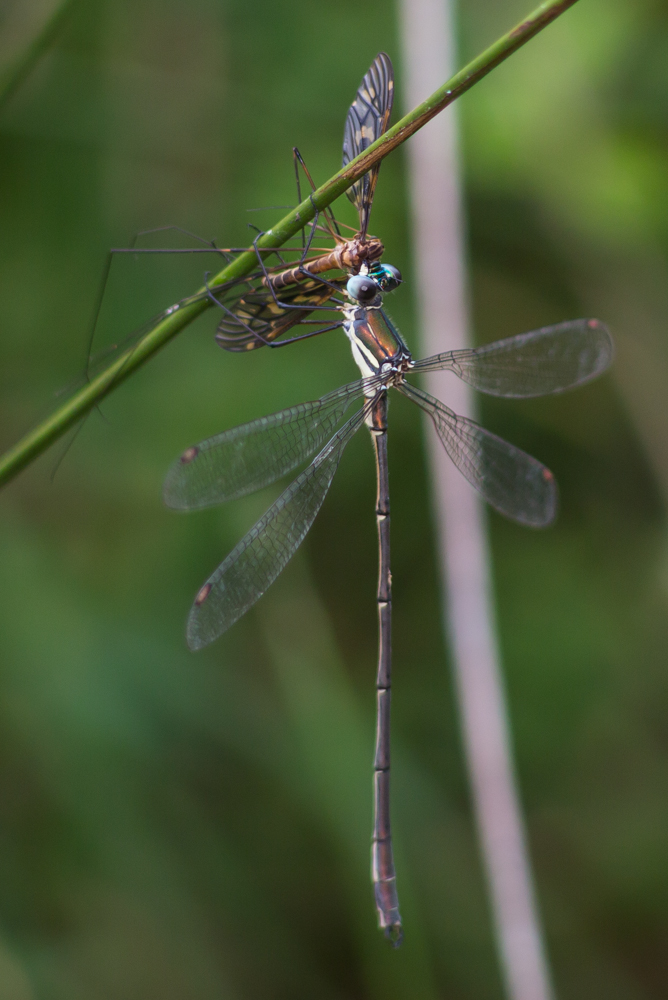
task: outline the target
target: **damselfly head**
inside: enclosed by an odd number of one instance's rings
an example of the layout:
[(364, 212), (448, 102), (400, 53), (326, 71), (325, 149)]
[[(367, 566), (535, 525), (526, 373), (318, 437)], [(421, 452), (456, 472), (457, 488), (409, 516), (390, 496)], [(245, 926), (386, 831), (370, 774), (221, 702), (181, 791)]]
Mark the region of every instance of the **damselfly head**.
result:
[(352, 277), (348, 280), (346, 288), (348, 296), (362, 305), (367, 305), (373, 302), (381, 292), (380, 286), (374, 279), (367, 275), (358, 274)]
[(402, 275), (398, 268), (392, 265), (376, 262), (371, 265), (369, 270), (369, 274), (376, 282), (383, 293), (390, 292), (396, 289), (402, 281)]

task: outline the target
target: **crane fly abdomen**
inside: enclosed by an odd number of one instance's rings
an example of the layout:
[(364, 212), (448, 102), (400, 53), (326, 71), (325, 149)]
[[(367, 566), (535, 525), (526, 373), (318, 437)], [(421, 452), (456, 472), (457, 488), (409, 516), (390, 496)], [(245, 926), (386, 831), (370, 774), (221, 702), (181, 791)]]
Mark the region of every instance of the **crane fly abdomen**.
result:
[(308, 279), (309, 274), (320, 274), (337, 269), (353, 274), (358, 274), (363, 264), (370, 264), (380, 260), (384, 252), (384, 246), (378, 238), (372, 237), (366, 240), (357, 238), (342, 243), (331, 253), (316, 258), (303, 264), (263, 279), (262, 284), (268, 287), (269, 283), (276, 291), (289, 285), (303, 282)]

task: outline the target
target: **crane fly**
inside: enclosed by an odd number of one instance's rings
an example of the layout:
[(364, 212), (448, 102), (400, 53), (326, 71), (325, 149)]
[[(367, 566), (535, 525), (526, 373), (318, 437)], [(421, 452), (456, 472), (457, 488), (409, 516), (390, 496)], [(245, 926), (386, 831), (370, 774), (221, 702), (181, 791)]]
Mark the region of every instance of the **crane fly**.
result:
[[(260, 248), (258, 242), (263, 233), (259, 231), (251, 247), (220, 247), (177, 226), (168, 226), (138, 234), (131, 247), (111, 249), (103, 274), (95, 314), (94, 331), (101, 308), (112, 261), (116, 255), (186, 254), (209, 254), (227, 265), (250, 248), (257, 255), (258, 269), (241, 278), (207, 288), (181, 300), (155, 316), (140, 329), (88, 359), (84, 379), (88, 378), (122, 350), (129, 349), (158, 322), (187, 305), (207, 296), (224, 314), (216, 333), (216, 340), (225, 350), (242, 352), (263, 346), (280, 347), (340, 326), (340, 322), (315, 322), (308, 318), (321, 310), (327, 310), (330, 299), (337, 294), (344, 294), (348, 278), (364, 269), (372, 275), (383, 291), (389, 291), (401, 281), (397, 268), (389, 268), (380, 262), (385, 247), (378, 238), (367, 233), (379, 167), (378, 163), (346, 192), (357, 209), (360, 227), (356, 230), (338, 223), (330, 209), (316, 212), (307, 237), (300, 246), (288, 245), (278, 249)], [(344, 167), (386, 131), (391, 113), (394, 89), (392, 64), (388, 55), (382, 51), (374, 60), (359, 87), (346, 119), (343, 144), (343, 163)], [(141, 237), (170, 230), (197, 241), (199, 245), (185, 248), (135, 246), (135, 241)], [(301, 204), (299, 172), (301, 166), (313, 190), (315, 185), (301, 156), (295, 147), (294, 152), (298, 200)], [(316, 234), (334, 242), (334, 248), (314, 246)], [(284, 336), (294, 325), (309, 331), (292, 337)], [(341, 228), (351, 230), (348, 237), (341, 236)]]
[[(343, 318), (341, 322), (362, 377), (314, 401), (301, 404), (226, 431), (188, 448), (169, 470), (164, 486), (164, 502), (171, 508), (190, 511), (242, 497), (270, 484), (316, 455), (214, 571), (196, 595), (187, 623), (187, 641), (192, 650), (203, 648), (231, 627), (265, 592), (300, 546), (322, 505), (347, 443), (365, 423), (372, 435), (377, 475), (376, 517), (379, 546), (377, 708), (374, 766), (374, 811), (372, 841), (372, 879), (379, 926), (395, 946), (402, 940), (402, 924), (397, 893), (390, 820), (391, 581), (390, 569), (390, 502), (387, 450), (388, 392), (395, 388), (428, 413), (449, 456), (468, 481), (492, 507), (518, 523), (536, 528), (548, 526), (556, 515), (557, 491), (553, 474), (541, 462), (454, 411), (408, 380), (414, 374), (441, 369), (449, 370), (480, 391), (496, 396), (520, 399), (557, 393), (583, 384), (602, 373), (612, 361), (612, 342), (606, 327), (595, 319), (575, 320), (512, 337), (477, 348), (451, 351), (416, 361), (383, 308), (382, 290), (368, 272), (347, 279), (345, 300), (335, 300)], [(352, 416), (345, 416), (354, 403), (360, 404)]]
[[(247, 351), (266, 345), (276, 347), (313, 336), (342, 325), (336, 322), (324, 325), (308, 318), (312, 313), (330, 308), (329, 304), (336, 293), (345, 293), (348, 278), (363, 272), (373, 278), (383, 293), (392, 290), (402, 281), (399, 269), (380, 263), (385, 248), (379, 239), (367, 234), (380, 163), (376, 165), (347, 190), (346, 194), (357, 210), (360, 228), (349, 240), (343, 238), (331, 211), (325, 211), (324, 217), (330, 235), (337, 245), (333, 251), (306, 259), (319, 217), (318, 211), (301, 259), (295, 267), (267, 269), (255, 241), (262, 276), (251, 276), (241, 295), (236, 287), (219, 294), (212, 290), (212, 298), (225, 314), (218, 327), (215, 340), (228, 351)], [(388, 54), (380, 52), (363, 78), (348, 112), (344, 129), (343, 162), (344, 167), (385, 133), (389, 124), (394, 94), (394, 80), (392, 64)], [(293, 327), (312, 325), (321, 328), (287, 338), (283, 335)], [(332, 270), (345, 272), (343, 276), (322, 277)], [(295, 150), (311, 185), (315, 187), (302, 159)]]

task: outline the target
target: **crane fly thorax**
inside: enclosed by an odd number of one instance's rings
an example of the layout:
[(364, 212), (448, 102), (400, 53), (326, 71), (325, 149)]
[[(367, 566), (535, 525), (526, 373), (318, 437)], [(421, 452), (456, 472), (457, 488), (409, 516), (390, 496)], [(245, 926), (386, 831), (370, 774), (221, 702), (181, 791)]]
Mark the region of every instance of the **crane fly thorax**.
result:
[(362, 238), (358, 236), (344, 243), (334, 251), (338, 262), (337, 266), (354, 274), (358, 274), (362, 266), (380, 260), (384, 252), (384, 246), (378, 238), (374, 237)]

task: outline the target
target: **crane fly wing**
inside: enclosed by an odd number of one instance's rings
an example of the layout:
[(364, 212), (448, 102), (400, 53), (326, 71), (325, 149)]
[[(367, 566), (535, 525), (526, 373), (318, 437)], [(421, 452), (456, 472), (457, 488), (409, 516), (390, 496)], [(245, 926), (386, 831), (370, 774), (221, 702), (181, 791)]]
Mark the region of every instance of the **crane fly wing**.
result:
[(294, 469), (317, 450), (330, 438), (351, 402), (364, 393), (364, 382), (359, 380), (316, 400), (298, 405), (223, 432), (187, 449), (172, 465), (166, 477), (163, 489), (163, 500), (169, 508), (184, 510), (199, 509), (239, 498), (267, 486)]
[[(343, 151), (343, 163), (344, 167), (385, 133), (387, 129), (391, 112), (394, 93), (393, 68), (389, 56), (382, 51), (375, 59), (362, 81), (347, 116), (344, 132)], [(361, 236), (366, 236), (373, 197), (379, 168), (379, 163), (351, 186), (346, 193), (359, 212)]]
[(506, 516), (524, 525), (535, 527), (546, 527), (555, 519), (557, 506), (557, 489), (553, 474), (541, 462), (488, 431), (473, 421), (458, 415), (426, 392), (404, 382), (398, 388), (428, 413), (449, 456), (468, 481), (490, 505)]
[(488, 394), (510, 398), (527, 398), (556, 393), (581, 385), (602, 374), (610, 365), (614, 352), (611, 336), (605, 325), (594, 319), (580, 319), (547, 327), (491, 343), (478, 348), (446, 352), (417, 362), (413, 369), (417, 371), (449, 369), (477, 389)]
[(213, 641), (230, 627), (263, 595), (292, 557), (310, 528), (326, 496), (346, 444), (363, 423), (369, 408), (366, 404), (333, 436), (309, 466), (298, 476), (243, 538), (209, 578), (196, 596), (187, 624), (187, 640), (191, 649), (199, 649)]
[(342, 291), (348, 276), (344, 278), (334, 278), (327, 284), (314, 278), (309, 278), (281, 289), (276, 296), (285, 305), (279, 305), (268, 288), (258, 281), (239, 294), (237, 289), (230, 295), (217, 296), (224, 310), (225, 314), (217, 329), (216, 340), (227, 351), (239, 352), (251, 350), (264, 346), (266, 341), (273, 342), (289, 329), (306, 319), (314, 309), (325, 306), (335, 292), (331, 285)]

